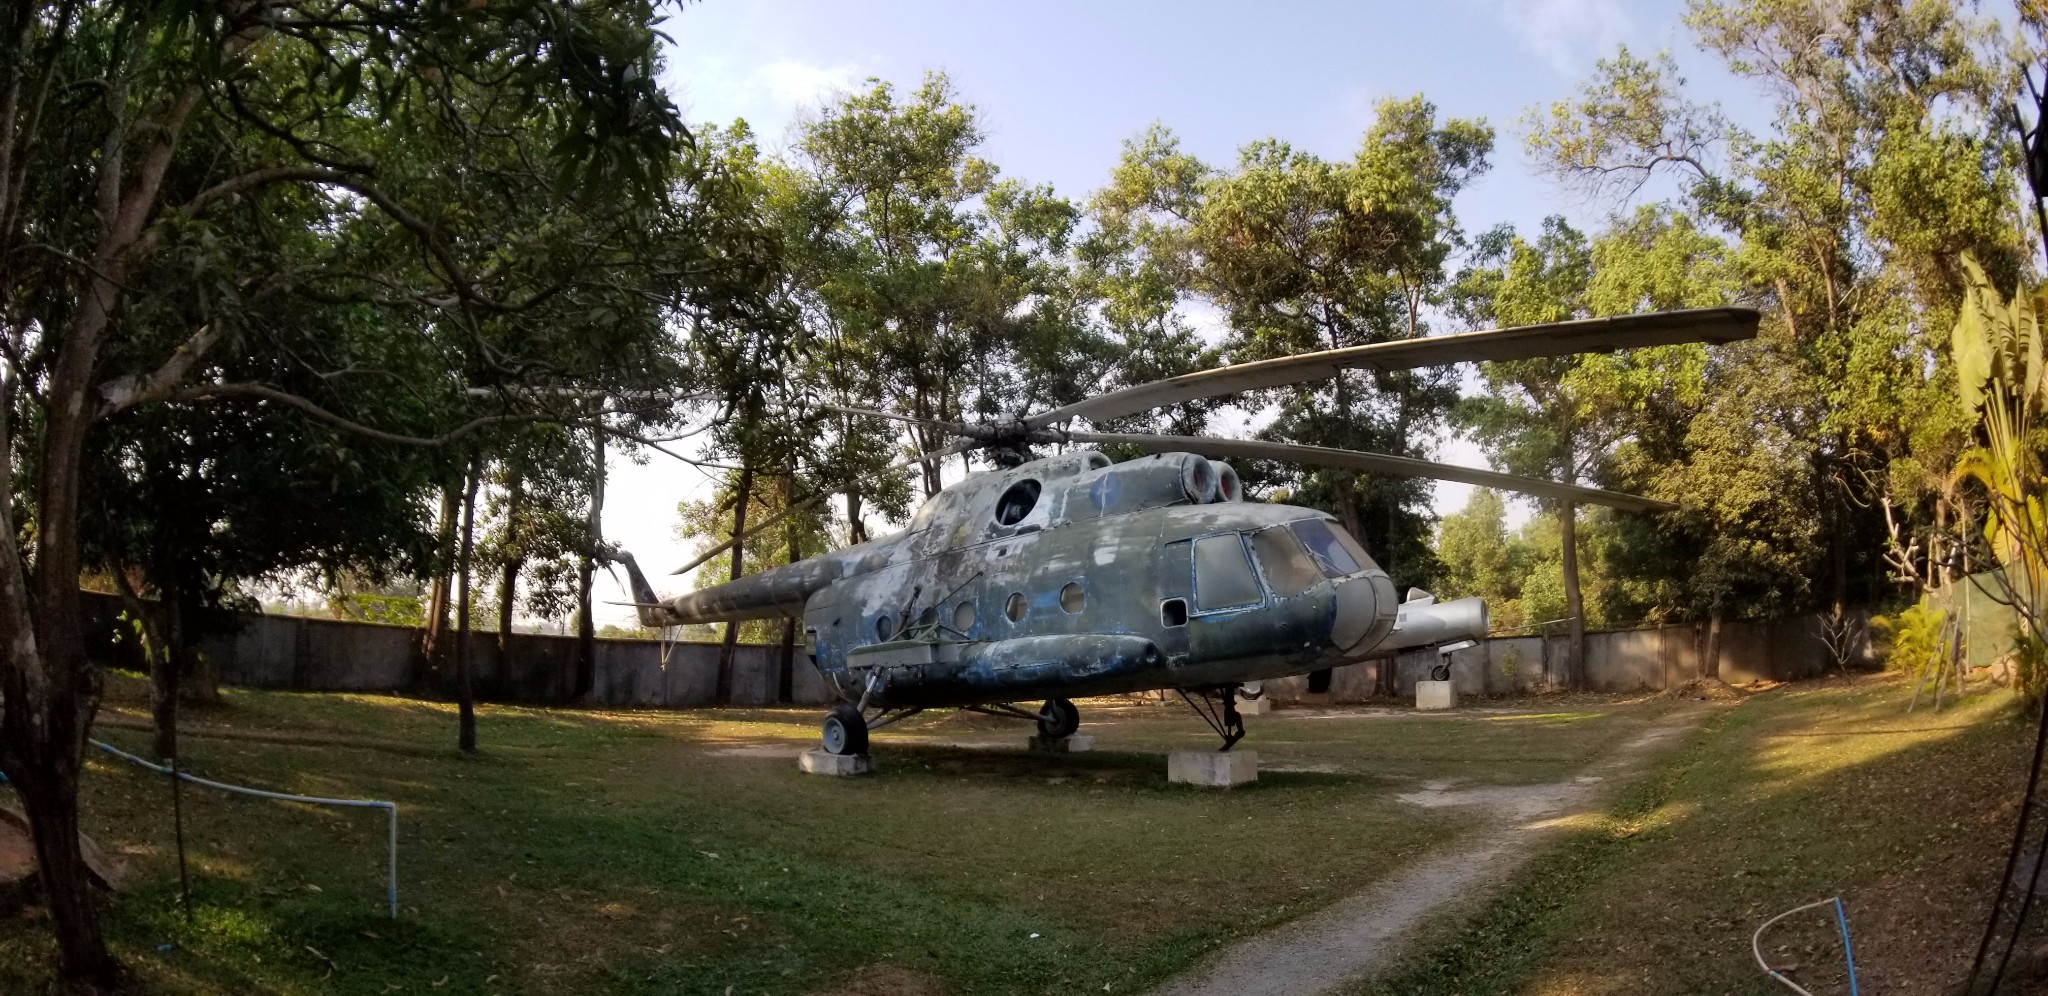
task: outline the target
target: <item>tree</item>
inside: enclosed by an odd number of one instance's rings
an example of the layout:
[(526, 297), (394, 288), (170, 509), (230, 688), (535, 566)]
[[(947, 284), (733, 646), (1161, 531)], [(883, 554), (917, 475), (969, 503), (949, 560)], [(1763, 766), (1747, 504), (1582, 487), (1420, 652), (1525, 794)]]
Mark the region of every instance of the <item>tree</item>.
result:
[[(548, 367), (523, 365), (526, 341), (492, 343), (490, 333), (554, 327), (536, 319), (553, 298), (515, 293), (545, 271), (539, 256), (586, 262), (578, 252), (525, 254), (512, 266), (478, 265), (516, 238), (465, 243), (460, 235), (504, 236), (463, 225), (493, 174), (475, 163), (520, 160), (549, 170), (545, 190), (627, 192), (656, 188), (682, 129), (653, 85), (652, 9), (643, 2), (372, 9), (349, 3), (107, 4), (14, 5), (0, 47), (0, 342), (7, 366), (0, 388), (0, 467), (30, 522), (0, 506), (0, 526), (13, 541), (0, 558), (0, 692), (0, 766), (25, 802), (67, 979), (98, 986), (114, 980), (77, 851), (77, 778), (100, 683), (84, 652), (77, 585), (83, 564), (82, 492), (96, 425), (143, 405), (229, 402), (293, 411), (347, 430), (370, 445), (415, 446), (461, 438), (490, 423), (553, 416), (475, 403), (436, 371), (480, 369), (508, 381)], [(156, 295), (132, 293), (176, 265), (200, 292), (222, 287), (225, 261), (213, 253), (216, 218), (242, 210), (259, 219), (279, 198), (316, 200), (339, 256), (317, 273), (295, 273), (307, 311), (355, 332), (334, 346), (375, 342), (410, 356), (414, 403), (364, 412), (377, 426), (270, 383), (223, 380), (222, 358), (260, 355), (286, 337), (221, 306), (182, 328), (146, 314)], [(534, 210), (500, 217), (525, 234), (570, 198), (534, 197), (530, 174), (517, 191)], [(527, 123), (516, 139), (486, 123), (495, 116)], [(214, 155), (194, 155), (198, 137), (221, 136)], [(346, 382), (347, 360), (311, 365)], [(375, 333), (401, 327), (431, 332), (406, 340)], [(621, 342), (613, 357), (650, 356)], [(549, 369), (565, 379), (588, 370)]]
[(2012, 609), (2018, 625), (2021, 689), (2028, 697), (2039, 697), (2048, 687), (2048, 508), (2043, 507), (2048, 484), (2041, 453), (2044, 425), (2048, 425), (2048, 363), (2044, 363), (2043, 311), (2048, 309), (2048, 293), (2020, 290), (2007, 301), (1972, 259), (1961, 261), (1971, 284), (1951, 337), (1960, 408), (1975, 419), (1973, 446), (1957, 461), (1956, 476), (1972, 485), (1983, 496), (1983, 541), (2003, 571), (1997, 576), (2001, 599)]
[[(1923, 584), (1932, 574), (1925, 537), (1952, 514), (1941, 483), (1961, 444), (1961, 427), (1940, 402), (1949, 373), (1940, 345), (1964, 290), (1957, 254), (1976, 253), (1996, 280), (2011, 281), (2024, 254), (2007, 178), (2018, 154), (2003, 117), (2014, 84), (1999, 23), (1945, 3), (1803, 5), (1763, 0), (1700, 0), (1686, 16), (1702, 48), (1760, 87), (1774, 111), (1761, 135), (1736, 126), (1717, 108), (1691, 102), (1669, 56), (1643, 60), (1624, 50), (1600, 65), (1576, 98), (1530, 112), (1528, 145), (1532, 158), (1566, 183), (1606, 195), (1632, 195), (1658, 175), (1674, 185), (1694, 226), (1726, 234), (1744, 296), (1766, 306), (1766, 324), (1757, 344), (1726, 350), (1771, 388), (1759, 392), (1732, 375), (1715, 380), (1738, 396), (1710, 401), (1716, 417), (1749, 419), (1782, 430), (1784, 443), (1767, 449), (1804, 473), (1804, 481), (1781, 466), (1757, 478), (1792, 500), (1778, 509), (1722, 510), (1695, 523), (1706, 530), (1738, 517), (1808, 516), (1803, 526), (1784, 520), (1755, 534), (1757, 544), (1808, 535), (1822, 546), (1794, 543), (1806, 562), (1769, 568), (1829, 580), (1819, 587), (1771, 582), (1748, 590), (1805, 601), (1820, 590), (1835, 607), (1890, 591), (1893, 575)], [(1738, 445), (1701, 426), (1700, 445)], [(1747, 585), (1732, 575), (1717, 583), (1731, 595)], [(1715, 559), (1739, 573), (1740, 556)], [(1730, 409), (1744, 399), (1763, 408)]]
[[(1142, 245), (1155, 258), (1148, 273), (1171, 274), (1183, 298), (1207, 299), (1226, 313), (1231, 329), (1222, 351), (1234, 362), (1425, 335), (1425, 310), (1445, 288), (1444, 264), (1462, 239), (1450, 204), (1455, 194), (1487, 168), (1493, 133), (1481, 122), (1437, 119), (1434, 106), (1417, 97), (1381, 103), (1355, 157), (1329, 162), (1272, 139), (1247, 145), (1232, 170), (1216, 170), (1182, 151), (1171, 133), (1157, 127), (1131, 141), (1096, 206), (1107, 230)], [(1456, 393), (1444, 371), (1343, 372), (1326, 384), (1272, 392), (1280, 414), (1263, 435), (1292, 442), (1422, 456)], [(1329, 506), (1389, 569), (1410, 583), (1427, 584), (1432, 573), (1426, 483), (1335, 470), (1244, 467), (1249, 482), (1285, 483), (1294, 501)]]
[[(867, 91), (843, 96), (805, 125), (779, 201), (794, 234), (798, 289), (818, 361), (817, 392), (833, 402), (906, 415), (912, 452), (929, 453), (953, 442), (944, 424), (1074, 400), (1094, 386), (1092, 376), (1106, 364), (1106, 346), (1085, 318), (1066, 256), (1081, 212), (1049, 189), (1000, 178), (996, 167), (975, 155), (984, 137), (975, 108), (961, 102), (947, 77), (931, 73), (917, 90), (900, 99), (890, 84), (875, 80)], [(891, 455), (870, 442), (895, 430), (873, 420), (842, 412), (837, 418), (834, 462), (876, 478)], [(939, 461), (921, 460), (922, 489), (927, 498), (942, 488)], [(847, 494), (848, 527), (857, 533), (864, 496), (858, 486)]]
[[(1644, 417), (1653, 410), (1664, 420), (1684, 410), (1686, 397), (1697, 395), (1705, 367), (1705, 350), (1696, 346), (1674, 346), (1615, 355), (1570, 356), (1481, 364), (1488, 392), (1461, 403), (1456, 420), (1480, 442), (1493, 464), (1513, 473), (1568, 483), (1631, 486), (1620, 479), (1626, 467), (1654, 449), (1666, 464), (1681, 454), (1659, 440), (1664, 425)], [(1726, 303), (1735, 286), (1728, 276), (1727, 248), (1680, 216), (1647, 207), (1592, 242), (1556, 216), (1547, 220), (1534, 243), (1502, 227), (1482, 237), (1473, 261), (1461, 272), (1454, 296), (1458, 313), (1473, 325), (1513, 326)], [(1570, 686), (1583, 687), (1585, 630), (1588, 613), (1581, 582), (1580, 513), (1573, 502), (1544, 503), (1558, 527), (1561, 616), (1569, 622), (1570, 642), (1565, 674)]]

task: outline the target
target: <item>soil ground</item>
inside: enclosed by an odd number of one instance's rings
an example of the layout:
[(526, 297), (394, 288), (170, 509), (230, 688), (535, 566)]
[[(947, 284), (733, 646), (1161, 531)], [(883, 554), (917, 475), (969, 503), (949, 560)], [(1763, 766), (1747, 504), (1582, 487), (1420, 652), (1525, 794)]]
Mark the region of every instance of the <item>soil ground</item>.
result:
[[(1839, 895), (1845, 902), (1862, 992), (1933, 994), (1955, 992), (1969, 969), (2010, 837), (2033, 735), (2008, 692), (1986, 687), (1943, 709), (1906, 711), (1911, 689), (1892, 675), (1782, 685), (1713, 714), (1695, 736), (1666, 754), (1593, 820), (1579, 821), (1475, 910), (1437, 919), (1394, 970), (1345, 990), (1358, 996), (1508, 993), (1548, 996), (1787, 992), (1756, 967), (1751, 936), (1770, 916), (1809, 902)], [(1840, 932), (1829, 908), (1789, 918), (1762, 937), (1769, 962), (1816, 994), (1849, 992)]]
[(1676, 710), (1569, 780), (1551, 783), (1457, 789), (1444, 782), (1426, 783), (1420, 790), (1397, 797), (1400, 802), (1432, 808), (1457, 807), (1477, 812), (1479, 823), (1461, 846), (1447, 847), (1366, 890), (1264, 935), (1239, 942), (1158, 991), (1161, 996), (1303, 996), (1331, 991), (1342, 984), (1384, 969), (1412, 942), (1416, 928), (1429, 918), (1468, 906), (1499, 885), (1567, 825), (1590, 815), (1588, 807), (1605, 798), (1608, 785), (1636, 776), (1652, 753), (1688, 733), (1707, 715), (1703, 707)]

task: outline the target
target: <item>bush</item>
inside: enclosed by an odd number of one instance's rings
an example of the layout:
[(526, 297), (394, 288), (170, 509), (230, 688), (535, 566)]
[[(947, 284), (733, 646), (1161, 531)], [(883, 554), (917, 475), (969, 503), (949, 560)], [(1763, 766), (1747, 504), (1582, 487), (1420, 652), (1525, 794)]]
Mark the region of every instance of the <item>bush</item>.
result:
[(1901, 670), (1916, 678), (1933, 662), (1938, 649), (1946, 616), (1945, 612), (1923, 600), (1890, 617), (1876, 616), (1871, 619), (1872, 631), (1880, 638), (1886, 669)]

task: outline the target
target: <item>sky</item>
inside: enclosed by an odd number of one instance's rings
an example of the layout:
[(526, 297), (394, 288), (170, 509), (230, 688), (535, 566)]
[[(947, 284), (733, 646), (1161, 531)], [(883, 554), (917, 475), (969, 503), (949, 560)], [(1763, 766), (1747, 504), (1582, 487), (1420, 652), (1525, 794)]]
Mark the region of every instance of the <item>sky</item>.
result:
[[(944, 71), (980, 113), (988, 136), (980, 155), (1012, 176), (1082, 201), (1106, 180), (1125, 140), (1156, 122), (1173, 129), (1187, 150), (1211, 164), (1230, 164), (1245, 143), (1272, 136), (1327, 158), (1351, 156), (1381, 99), (1425, 94), (1444, 117), (1483, 118), (1497, 130), (1493, 169), (1458, 197), (1456, 214), (1471, 235), (1504, 222), (1528, 231), (1554, 213), (1594, 229), (1617, 205), (1587, 200), (1538, 175), (1522, 153), (1519, 120), (1527, 109), (1569, 97), (1599, 59), (1623, 44), (1639, 55), (1667, 49), (1677, 58), (1691, 97), (1720, 102), (1737, 120), (1753, 120), (1760, 107), (1753, 89), (1692, 48), (1679, 0), (1440, 0), (1436, 3), (1354, 2), (1047, 2), (1003, 5), (869, 0), (862, 2), (700, 0), (670, 18), (664, 83), (688, 121), (725, 123), (744, 117), (771, 153), (787, 147), (792, 121), (872, 77), (911, 90), (928, 71)], [(691, 556), (675, 532), (677, 502), (705, 494), (705, 472), (656, 454), (645, 465), (613, 460), (604, 515), (605, 536), (634, 552), (665, 596), (686, 589), (689, 580), (664, 576)], [(1447, 438), (1438, 447), (1443, 461), (1484, 467), (1484, 458), (1471, 443)], [(1462, 507), (1469, 488), (1440, 483), (1435, 506), (1441, 515)], [(606, 603), (595, 611), (600, 623), (628, 623), (631, 609)], [(627, 601), (624, 590), (603, 578), (600, 601)]]

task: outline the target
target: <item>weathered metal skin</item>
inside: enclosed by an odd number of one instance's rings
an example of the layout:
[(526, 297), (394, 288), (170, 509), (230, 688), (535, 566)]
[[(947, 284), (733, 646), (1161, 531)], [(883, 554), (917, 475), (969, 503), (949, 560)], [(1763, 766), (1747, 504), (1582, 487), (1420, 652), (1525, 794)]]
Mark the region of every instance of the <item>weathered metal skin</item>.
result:
[[(646, 626), (799, 616), (811, 659), (846, 699), (888, 707), (965, 705), (1245, 682), (1307, 672), (1385, 652), (1399, 617), (1431, 641), (1483, 634), (1484, 610), (1452, 616), (1424, 604), (1399, 605), (1389, 578), (1323, 513), (1309, 508), (1228, 500), (1217, 468), (1194, 454), (1159, 454), (1115, 465), (1097, 451), (1078, 451), (972, 477), (929, 499), (902, 533), (657, 603), (643, 577), (632, 571)], [(1324, 543), (1320, 560), (1303, 533)]]

